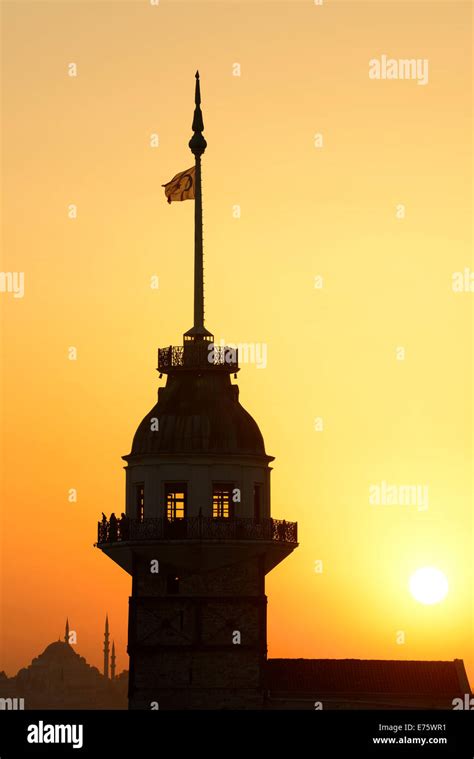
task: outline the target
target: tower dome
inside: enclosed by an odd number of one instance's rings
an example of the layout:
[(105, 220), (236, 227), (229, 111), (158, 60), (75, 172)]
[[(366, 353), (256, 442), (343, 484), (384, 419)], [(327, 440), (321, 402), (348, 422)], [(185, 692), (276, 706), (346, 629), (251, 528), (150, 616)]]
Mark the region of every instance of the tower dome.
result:
[[(131, 454), (185, 453), (236, 454), (247, 454), (266, 457), (264, 441), (257, 423), (238, 401), (238, 386), (231, 384), (229, 376), (213, 370), (200, 373), (189, 372), (170, 376), (166, 387), (160, 388), (157, 403), (141, 422), (134, 436)], [(154, 431), (153, 419), (157, 421), (158, 430)]]

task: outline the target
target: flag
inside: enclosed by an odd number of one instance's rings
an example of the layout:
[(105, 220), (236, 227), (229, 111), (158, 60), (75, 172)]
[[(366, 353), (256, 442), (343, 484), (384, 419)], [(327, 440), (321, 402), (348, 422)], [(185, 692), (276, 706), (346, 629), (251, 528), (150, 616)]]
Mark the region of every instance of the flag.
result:
[(168, 202), (169, 204), (173, 201), (181, 201), (195, 198), (195, 165), (193, 167), (178, 174), (169, 182), (163, 185)]

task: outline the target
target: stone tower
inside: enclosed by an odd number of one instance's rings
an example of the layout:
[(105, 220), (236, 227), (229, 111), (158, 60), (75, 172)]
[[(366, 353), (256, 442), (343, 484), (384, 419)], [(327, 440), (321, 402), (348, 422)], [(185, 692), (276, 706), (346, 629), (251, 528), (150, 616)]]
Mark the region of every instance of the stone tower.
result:
[(239, 370), (236, 349), (215, 346), (213, 336), (204, 326), (201, 175), (201, 157), (207, 145), (203, 135), (199, 74), (196, 74), (195, 107), (190, 147), (195, 157), (194, 178), (195, 223), (194, 278), (194, 325), (184, 335), (183, 344), (158, 350), (158, 372), (167, 375), (166, 385), (158, 390), (158, 401), (139, 425), (126, 461), (126, 516), (117, 520), (115, 514), (99, 523), (98, 547), (132, 576), (128, 636), (130, 709), (258, 709), (263, 707), (267, 642), (265, 575), (297, 547), (297, 531), (294, 523), (272, 519), (270, 504), (270, 462), (259, 427), (239, 402), (239, 387), (230, 380)]

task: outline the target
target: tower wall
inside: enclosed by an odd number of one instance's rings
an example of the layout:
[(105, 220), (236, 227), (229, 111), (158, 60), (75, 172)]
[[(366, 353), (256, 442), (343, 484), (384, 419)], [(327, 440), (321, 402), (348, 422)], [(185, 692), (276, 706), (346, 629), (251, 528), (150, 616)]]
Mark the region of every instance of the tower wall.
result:
[(136, 518), (136, 500), (135, 487), (139, 484), (144, 483), (144, 517), (164, 517), (164, 487), (167, 482), (179, 481), (187, 483), (187, 516), (198, 516), (200, 509), (203, 515), (210, 515), (212, 511), (212, 487), (214, 482), (232, 482), (240, 491), (240, 501), (233, 503), (236, 516), (254, 518), (254, 484), (261, 484), (261, 518), (270, 518), (270, 468), (266, 462), (251, 457), (220, 457), (217, 462), (215, 457), (193, 455), (179, 457), (175, 455), (170, 459), (162, 456), (128, 457), (129, 464), (126, 468), (126, 512), (129, 517)]
[[(266, 598), (264, 590), (264, 569), (262, 557), (246, 558), (243, 546), (241, 561), (205, 571), (192, 570), (185, 573), (180, 568), (161, 564), (159, 574), (151, 574), (149, 561), (135, 556), (134, 563), (132, 595), (129, 600), (129, 639), (128, 650), (130, 657), (129, 705), (131, 709), (250, 709), (263, 708), (263, 669), (266, 656)], [(179, 593), (169, 593), (168, 578), (179, 574)]]

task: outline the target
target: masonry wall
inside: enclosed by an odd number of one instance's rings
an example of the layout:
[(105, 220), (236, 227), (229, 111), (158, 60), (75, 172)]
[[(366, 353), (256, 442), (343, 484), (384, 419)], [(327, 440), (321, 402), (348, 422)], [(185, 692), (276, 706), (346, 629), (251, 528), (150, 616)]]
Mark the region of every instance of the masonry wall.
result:
[[(176, 567), (161, 566), (158, 575), (150, 572), (150, 562), (137, 556), (134, 560), (133, 583), (129, 612), (129, 652), (130, 660), (129, 709), (214, 709), (263, 708), (263, 673), (266, 656), (266, 603), (262, 557), (247, 558), (242, 545), (242, 559), (236, 563), (203, 571), (198, 568), (180, 572)], [(172, 576), (179, 576), (178, 591), (169, 583)]]
[(253, 518), (254, 514), (254, 505), (253, 501), (254, 485), (258, 483), (262, 486), (261, 518), (270, 518), (270, 469), (267, 464), (245, 456), (230, 456), (227, 463), (223, 456), (217, 463), (212, 457), (192, 455), (192, 457), (176, 456), (169, 462), (165, 456), (135, 457), (133, 462), (126, 467), (126, 513), (131, 518), (136, 518), (136, 500), (135, 487), (137, 483), (144, 483), (144, 507), (145, 517), (163, 517), (165, 513), (165, 499), (164, 495), (166, 482), (185, 482), (187, 486), (187, 516), (197, 516), (201, 510), (204, 516), (212, 516), (212, 482), (232, 482), (241, 492), (240, 501), (234, 503), (235, 516)]

